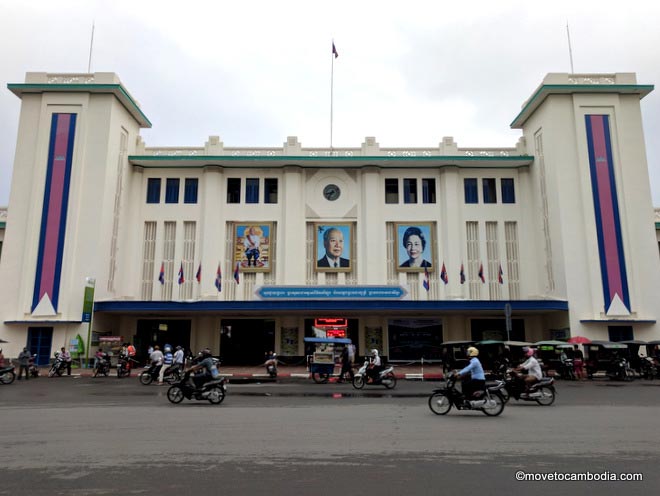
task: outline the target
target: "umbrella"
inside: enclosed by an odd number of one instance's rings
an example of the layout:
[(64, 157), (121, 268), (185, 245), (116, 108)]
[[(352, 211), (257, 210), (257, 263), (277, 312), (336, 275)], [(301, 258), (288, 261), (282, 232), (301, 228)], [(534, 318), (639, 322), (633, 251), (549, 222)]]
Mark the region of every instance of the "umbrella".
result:
[(590, 339), (583, 336), (571, 336), (567, 341), (568, 343), (577, 344), (587, 344), (592, 343)]

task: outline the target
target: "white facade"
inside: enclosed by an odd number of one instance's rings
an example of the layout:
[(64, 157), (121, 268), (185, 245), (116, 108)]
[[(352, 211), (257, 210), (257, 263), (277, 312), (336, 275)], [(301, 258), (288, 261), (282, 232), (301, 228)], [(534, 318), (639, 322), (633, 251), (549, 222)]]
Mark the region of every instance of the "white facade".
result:
[[(515, 147), (492, 149), (460, 149), (450, 136), (431, 149), (384, 148), (370, 136), (357, 148), (307, 149), (293, 136), (279, 148), (230, 148), (213, 135), (199, 148), (149, 148), (141, 141), (140, 129), (151, 125), (116, 75), (109, 73), (75, 75), (28, 73), (25, 83), (8, 86), (23, 101), (5, 240), (1, 259), (0, 338), (6, 339), (5, 354), (13, 357), (27, 344), (56, 349), (80, 335), (85, 341), (90, 325), (82, 320), (85, 279), (96, 279), (92, 331), (119, 336), (143, 348), (152, 341), (211, 348), (228, 361), (256, 362), (271, 347), (284, 356), (301, 357), (314, 318), (346, 318), (360, 354), (372, 346), (397, 359), (433, 358), (440, 341), (503, 337), (505, 303), (512, 305), (513, 338), (534, 341), (580, 334), (593, 339), (660, 339), (660, 269), (639, 102), (653, 87), (636, 83), (634, 74), (585, 75), (549, 74), (511, 124), (523, 132)], [(343, 225), (348, 268), (327, 269), (317, 266), (323, 228)], [(429, 269), (401, 269), (403, 250), (401, 232), (410, 225), (424, 228)], [(266, 232), (259, 267), (245, 266), (241, 230), (252, 225)], [(218, 266), (222, 272), (220, 292), (215, 285)], [(232, 277), (238, 259), (240, 283)], [(185, 283), (176, 281), (182, 267)], [(201, 283), (194, 277), (201, 265)]]

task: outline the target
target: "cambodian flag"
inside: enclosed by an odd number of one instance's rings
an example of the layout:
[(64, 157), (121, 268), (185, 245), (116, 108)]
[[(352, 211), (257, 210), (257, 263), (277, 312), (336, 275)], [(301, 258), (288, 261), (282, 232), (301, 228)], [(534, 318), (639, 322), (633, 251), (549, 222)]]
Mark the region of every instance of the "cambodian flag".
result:
[(237, 261), (233, 275), (234, 278), (237, 284), (240, 284), (240, 280), (239, 269), (240, 263), (238, 262)]
[(448, 276), (444, 262), (443, 263), (440, 278), (445, 282), (443, 283), (448, 284), (449, 278), (448, 280)]
[(163, 263), (162, 261), (161, 266), (158, 279), (161, 284), (164, 284), (165, 280), (164, 267), (164, 261)]
[(461, 264), (460, 271), (460, 283), (463, 284), (465, 283), (466, 279), (464, 270), (464, 266), (465, 265)]
[(498, 282), (501, 284), (503, 284), (503, 271), (501, 265), (500, 263), (498, 277)]
[(197, 273), (196, 274), (196, 278), (198, 283), (201, 283), (201, 262), (200, 262)]
[(483, 264), (480, 264), (479, 273), (478, 271), (478, 276), (482, 281), (482, 283), (485, 283), (485, 280), (483, 268)]
[(335, 46), (334, 41), (332, 43), (332, 53), (334, 56), (334, 58), (336, 58), (338, 57), (338, 53)]
[(181, 262), (180, 269), (178, 275), (178, 284), (180, 285), (184, 283), (185, 281), (183, 267), (182, 263)]
[(424, 270), (424, 274), (423, 287), (426, 289), (427, 293), (430, 289), (430, 284), (428, 268), (427, 268), (425, 264)]
[(222, 286), (222, 283), (221, 264), (219, 262), (218, 266), (215, 281), (215, 286), (220, 293)]

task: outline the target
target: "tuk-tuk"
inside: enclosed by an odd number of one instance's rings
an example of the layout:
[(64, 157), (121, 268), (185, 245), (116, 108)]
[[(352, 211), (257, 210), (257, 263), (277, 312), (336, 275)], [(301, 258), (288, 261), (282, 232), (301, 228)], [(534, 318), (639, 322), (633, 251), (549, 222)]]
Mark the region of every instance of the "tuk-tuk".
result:
[[(566, 353), (569, 349), (573, 349), (573, 345), (563, 341), (553, 340), (535, 342), (533, 346), (536, 348), (536, 356), (540, 361), (545, 374), (552, 375), (562, 370), (561, 354), (563, 349)], [(554, 371), (552, 373), (548, 371)]]
[(599, 371), (605, 371), (606, 375), (612, 379), (627, 380), (634, 378), (634, 374), (629, 366), (629, 349), (627, 345), (615, 342), (605, 341), (594, 341), (584, 345), (586, 354), (586, 366), (587, 376), (592, 380), (595, 373)]
[(340, 356), (344, 346), (351, 344), (352, 340), (345, 338), (333, 338), (305, 337), (304, 342), (312, 345), (316, 348), (312, 353), (307, 355), (307, 361), (308, 369), (314, 382), (319, 383), (327, 383), (329, 379), (333, 374), (335, 366)]
[(521, 341), (511, 341), (486, 340), (477, 342), (474, 346), (478, 348), (480, 352), (479, 357), (484, 369), (490, 371), (497, 376), (501, 376), (509, 368), (517, 365), (525, 360), (524, 352), (525, 348), (531, 347), (532, 343)]
[(442, 356), (443, 375), (445, 375), (452, 370), (465, 368), (469, 361), (467, 358), (467, 348), (474, 345), (476, 341), (447, 341), (440, 344)]
[[(646, 351), (647, 346), (647, 342), (639, 340), (627, 340), (618, 342), (619, 344), (623, 344), (627, 346), (630, 365), (631, 368), (636, 371), (641, 375), (643, 375), (642, 371), (644, 363), (646, 359), (641, 357), (645, 357), (648, 355), (648, 351)], [(646, 352), (639, 353), (642, 347), (644, 347)]]

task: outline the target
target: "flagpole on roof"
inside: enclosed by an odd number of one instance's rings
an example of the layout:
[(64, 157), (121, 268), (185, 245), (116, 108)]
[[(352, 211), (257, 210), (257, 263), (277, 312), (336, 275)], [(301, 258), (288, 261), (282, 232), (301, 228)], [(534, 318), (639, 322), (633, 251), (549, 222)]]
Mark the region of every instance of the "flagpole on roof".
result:
[(331, 65), (331, 79), (330, 110), (330, 149), (334, 148), (333, 147), (333, 92), (334, 70), (334, 58), (338, 57), (338, 53), (335, 47), (334, 40), (332, 40)]
[(571, 73), (574, 74), (573, 59), (571, 41), (569, 27), (568, 21), (567, 20), (566, 27), (568, 43), (569, 55), (570, 61)]
[(90, 73), (91, 71), (92, 50), (93, 49), (94, 29), (94, 20), (93, 22), (91, 34), (90, 47), (89, 51), (88, 68), (87, 73)]

